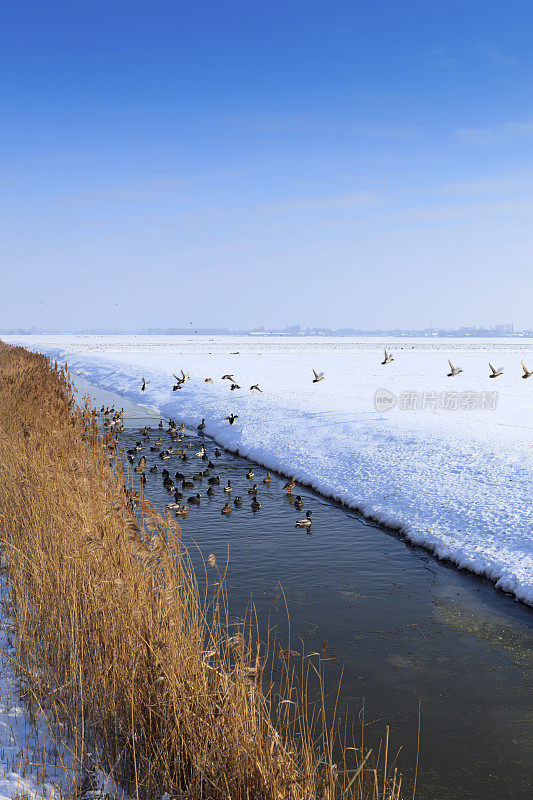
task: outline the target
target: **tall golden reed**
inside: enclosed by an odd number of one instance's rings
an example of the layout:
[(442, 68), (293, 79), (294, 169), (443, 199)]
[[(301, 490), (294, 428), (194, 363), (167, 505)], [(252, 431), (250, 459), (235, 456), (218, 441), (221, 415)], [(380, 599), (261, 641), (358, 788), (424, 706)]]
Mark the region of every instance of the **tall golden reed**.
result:
[[(87, 400), (81, 408), (76, 404), (69, 374), (41, 355), (0, 343), (0, 535), (16, 637), (16, 665), (25, 685), (29, 708), (46, 716), (56, 737), (69, 745), (84, 775), (97, 762), (136, 798), (156, 798), (167, 792), (178, 798), (221, 798), (239, 800), (400, 799), (401, 779), (394, 768), (357, 747), (328, 722), (325, 709), (322, 653), (306, 660), (296, 675), (291, 666), (290, 651), (281, 659), (283, 679), (274, 692), (264, 673), (268, 655), (258, 645), (253, 609), (249, 609), (240, 627), (229, 626), (223, 577), (217, 573), (208, 598), (200, 591), (176, 521), (144, 501), (134, 505), (119, 453), (108, 435), (100, 431)], [(79, 796), (81, 780), (69, 792)]]

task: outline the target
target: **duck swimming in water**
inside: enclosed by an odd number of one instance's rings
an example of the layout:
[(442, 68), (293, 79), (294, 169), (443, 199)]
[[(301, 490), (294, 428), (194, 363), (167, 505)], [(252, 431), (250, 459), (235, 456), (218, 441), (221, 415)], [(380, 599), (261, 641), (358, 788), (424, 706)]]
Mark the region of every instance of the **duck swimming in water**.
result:
[(298, 495), (293, 505), (294, 505), (295, 508), (299, 510), (300, 509), (303, 507), (303, 501), (299, 495)]
[(234, 500), (234, 506), (237, 507), (241, 507), (242, 505), (242, 499), (240, 496), (236, 496)]
[(224, 487), (224, 492), (226, 492), (228, 493), (232, 491), (231, 481), (229, 479), (227, 484), (228, 485)]
[(142, 456), (140, 460), (138, 465), (134, 468), (134, 471), (138, 473), (143, 473), (145, 472), (146, 462), (146, 457)]
[(201, 423), (197, 426), (197, 428), (199, 431), (203, 431), (205, 428), (205, 418), (203, 418)]
[(272, 480), (270, 474), (270, 472), (267, 472), (267, 474), (265, 478), (263, 479), (263, 483), (267, 484), (271, 484)]
[(187, 502), (191, 505), (195, 505), (200, 506), (201, 496), (199, 493), (194, 496), (189, 498)]
[(221, 511), (222, 514), (227, 515), (231, 514), (233, 509), (232, 508), (231, 504), (228, 502), (227, 502)]
[(248, 492), (250, 495), (254, 495), (257, 493), (258, 485), (256, 482), (248, 491)]
[(295, 524), (295, 527), (302, 528), (307, 528), (311, 526), (312, 522), (310, 518), (310, 516), (315, 512), (313, 512), (309, 510), (306, 513), (306, 517), (297, 521)]
[(261, 507), (261, 503), (258, 501), (256, 496), (255, 495), (252, 499), (251, 506), (252, 511), (258, 511)]
[(283, 487), (283, 490), (288, 492), (288, 494), (292, 494), (292, 489), (294, 488), (295, 484), (295, 479), (296, 478), (292, 477), (286, 483)]

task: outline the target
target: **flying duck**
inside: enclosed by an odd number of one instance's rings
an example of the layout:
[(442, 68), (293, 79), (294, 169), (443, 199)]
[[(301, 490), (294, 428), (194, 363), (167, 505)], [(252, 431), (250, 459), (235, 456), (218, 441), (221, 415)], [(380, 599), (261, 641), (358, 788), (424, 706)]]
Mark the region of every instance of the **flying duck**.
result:
[(503, 373), (503, 368), (499, 368), (496, 370), (489, 361), (489, 366), (491, 370), (491, 374), (488, 377), (492, 379), (502, 375)]
[(257, 391), (261, 393), (263, 393), (258, 384), (255, 384), (251, 386), (250, 385), (250, 389), (253, 393), (253, 391)]
[(384, 353), (384, 360), (380, 364), (385, 365), (391, 363), (394, 359), (392, 355), (385, 350)]
[(533, 375), (533, 371), (528, 371), (525, 365), (523, 360), (522, 359), (521, 364), (523, 371), (522, 379), (526, 379), (532, 376)]
[(234, 415), (232, 412), (232, 414), (224, 419), (230, 423), (228, 424), (233, 425), (236, 418), (237, 420), (238, 416), (239, 415)]
[(448, 359), (449, 367), (450, 367), (450, 371), (447, 375), (447, 377), (453, 377), (464, 371), (460, 368), (457, 368), (453, 366), (452, 362)]
[(323, 372), (319, 373), (314, 369), (312, 370), (314, 375), (313, 383), (317, 383), (324, 379), (325, 377)]
[(146, 387), (150, 382), (151, 381), (146, 381), (144, 377), (142, 377), (142, 382), (141, 391), (144, 392), (146, 388)]

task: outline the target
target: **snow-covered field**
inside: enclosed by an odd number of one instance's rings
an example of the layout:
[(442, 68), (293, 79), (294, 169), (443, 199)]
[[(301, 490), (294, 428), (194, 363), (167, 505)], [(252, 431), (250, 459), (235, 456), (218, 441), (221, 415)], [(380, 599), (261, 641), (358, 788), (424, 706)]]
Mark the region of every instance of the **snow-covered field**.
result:
[[(403, 532), (407, 538), (462, 567), (491, 577), (500, 588), (533, 605), (533, 435), (533, 378), (522, 380), (521, 358), (533, 370), (533, 343), (529, 340), (375, 340), (267, 337), (76, 336), (3, 337), (68, 362), (69, 368), (98, 385), (160, 410), (164, 414), (193, 427), (205, 416), (207, 433), (225, 446), (295, 478)], [(191, 376), (181, 391), (172, 392), (173, 374), (182, 369)], [(490, 379), (488, 362), (505, 370), (500, 378)], [(233, 374), (241, 389), (230, 391), (230, 381), (220, 379), (224, 373)], [(464, 372), (448, 379), (448, 358)], [(394, 362), (382, 366), (384, 345), (393, 353)], [(312, 384), (312, 368), (325, 372), (325, 380)], [(223, 419), (231, 412), (239, 416), (232, 427)], [(142, 375), (150, 381), (144, 394), (140, 391)], [(257, 382), (264, 393), (251, 392), (249, 387)], [(376, 392), (382, 403), (376, 410)]]

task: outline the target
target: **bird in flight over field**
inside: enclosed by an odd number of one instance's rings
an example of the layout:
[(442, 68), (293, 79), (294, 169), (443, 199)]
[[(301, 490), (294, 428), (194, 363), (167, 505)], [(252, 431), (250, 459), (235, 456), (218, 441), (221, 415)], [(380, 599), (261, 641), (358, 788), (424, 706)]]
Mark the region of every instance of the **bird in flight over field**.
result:
[(501, 368), (495, 369), (489, 361), (489, 366), (491, 370), (491, 375), (490, 373), (489, 378), (495, 378), (502, 375), (503, 373), (503, 369)]
[(453, 377), (464, 371), (460, 368), (457, 368), (453, 366), (452, 362), (448, 359), (449, 367), (450, 367), (450, 371), (447, 375), (447, 377)]

